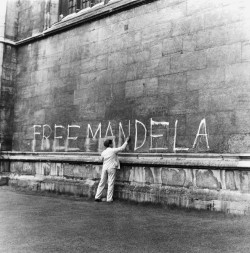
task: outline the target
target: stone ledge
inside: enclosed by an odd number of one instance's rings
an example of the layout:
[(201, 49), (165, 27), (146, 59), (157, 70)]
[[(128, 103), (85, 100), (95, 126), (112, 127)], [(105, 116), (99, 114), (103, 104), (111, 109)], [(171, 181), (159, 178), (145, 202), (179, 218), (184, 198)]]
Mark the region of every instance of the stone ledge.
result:
[[(197, 167), (219, 169), (250, 169), (250, 154), (201, 154), (179, 153), (163, 153), (159, 154), (139, 153), (119, 153), (120, 160), (122, 164), (134, 165), (157, 166), (169, 166), (187, 168), (193, 167), (191, 168)], [(89, 163), (100, 164), (102, 163), (101, 158), (99, 153), (89, 153), (81, 152), (77, 153), (61, 152), (50, 152), (2, 152), (0, 156), (0, 161), (4, 162), (7, 161), (19, 161), (26, 162), (24, 161), (43, 162), (52, 162), (75, 163)]]

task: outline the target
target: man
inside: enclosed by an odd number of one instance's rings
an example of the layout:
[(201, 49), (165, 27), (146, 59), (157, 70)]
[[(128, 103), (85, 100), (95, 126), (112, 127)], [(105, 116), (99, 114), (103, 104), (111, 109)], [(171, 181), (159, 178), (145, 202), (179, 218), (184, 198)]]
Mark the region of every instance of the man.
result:
[(108, 178), (108, 181), (107, 202), (112, 202), (113, 200), (114, 184), (115, 183), (116, 169), (120, 169), (120, 165), (119, 161), (118, 156), (117, 157), (118, 152), (125, 150), (126, 147), (131, 137), (127, 137), (124, 143), (121, 147), (115, 148), (113, 148), (113, 143), (111, 139), (109, 139), (105, 140), (104, 145), (106, 148), (101, 154), (102, 159), (103, 161), (103, 165), (101, 177), (97, 190), (95, 197), (95, 201), (100, 202), (102, 201), (101, 198), (105, 185)]

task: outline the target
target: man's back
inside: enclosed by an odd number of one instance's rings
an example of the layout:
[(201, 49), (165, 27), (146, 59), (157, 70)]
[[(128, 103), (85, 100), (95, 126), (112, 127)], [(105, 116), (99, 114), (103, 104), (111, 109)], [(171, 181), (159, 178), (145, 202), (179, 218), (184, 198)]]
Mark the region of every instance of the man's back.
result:
[(127, 142), (125, 142), (122, 146), (117, 148), (113, 148), (109, 147), (104, 150), (101, 154), (101, 155), (103, 158), (103, 167), (108, 169), (113, 168), (121, 169), (120, 168), (120, 164), (117, 155), (118, 152), (122, 151), (126, 148)]

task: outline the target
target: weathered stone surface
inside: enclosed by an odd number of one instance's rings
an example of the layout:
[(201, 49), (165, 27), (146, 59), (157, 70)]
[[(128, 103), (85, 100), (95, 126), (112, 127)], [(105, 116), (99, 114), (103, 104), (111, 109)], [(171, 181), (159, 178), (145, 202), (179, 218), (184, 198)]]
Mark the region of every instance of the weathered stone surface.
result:
[(171, 54), (173, 53), (182, 52), (183, 48), (183, 44), (182, 37), (173, 37), (175, 38), (171, 38), (165, 39), (163, 41), (163, 45), (162, 54), (165, 55)]
[(179, 19), (174, 22), (173, 21), (173, 25), (172, 36), (176, 36), (186, 34), (191, 34), (199, 31), (203, 29), (204, 27), (204, 19), (203, 15), (191, 15), (193, 16), (188, 16), (182, 19)]
[(200, 170), (196, 172), (196, 183), (197, 187), (205, 189), (220, 189), (220, 186), (217, 180), (214, 176), (211, 170), (204, 171), (200, 171)]
[(249, 41), (247, 42), (243, 42), (242, 45), (242, 60), (245, 61), (249, 61), (250, 59), (250, 43)]
[(131, 172), (130, 170), (130, 175), (129, 180), (132, 185), (140, 184), (141, 185), (145, 185), (145, 176), (146, 176), (145, 174), (146, 172), (144, 168), (142, 167), (132, 167)]
[(226, 67), (225, 79), (227, 84), (233, 84), (239, 87), (249, 82), (250, 76), (248, 69), (250, 65), (249, 61), (244, 63), (239, 64), (234, 64)]
[(42, 162), (37, 162), (35, 163), (36, 175), (42, 176), (40, 175), (44, 175), (44, 170), (42, 166)]
[(237, 44), (227, 45), (225, 46), (212, 48), (207, 50), (207, 66), (210, 67), (214, 67), (219, 66), (232, 64), (236, 63), (241, 62), (241, 43), (235, 43)]
[(163, 76), (159, 77), (159, 88), (163, 94), (176, 93), (182, 92), (186, 91), (187, 87), (186, 85), (187, 81), (186, 73), (179, 73), (181, 74), (176, 74)]
[(225, 80), (225, 70), (226, 69), (217, 67), (218, 68), (208, 68), (200, 70), (188, 71), (187, 74), (187, 89), (192, 90), (196, 90), (212, 88), (219, 88), (224, 86)]
[(6, 161), (0, 161), (0, 172), (10, 172), (10, 162)]
[[(213, 170), (194, 168), (182, 168), (147, 166), (132, 166), (127, 164), (122, 166), (121, 170), (117, 171), (117, 179), (115, 187), (115, 197), (140, 202), (163, 203), (163, 204), (174, 205), (190, 208), (204, 209), (218, 211), (246, 213), (246, 208), (250, 202), (249, 174), (249, 170), (236, 170), (238, 169), (222, 170), (219, 168)], [(28, 162), (24, 161), (18, 162), (11, 161), (12, 174), (3, 174), (9, 178), (9, 186), (17, 188), (35, 191), (47, 191), (65, 194), (71, 194), (90, 198), (94, 196), (100, 175), (102, 166), (83, 163), (80, 164), (70, 163), (36, 162), (38, 161)], [(36, 168), (36, 174), (31, 175), (31, 168)], [(59, 172), (65, 167), (65, 173)]]
[(12, 162), (10, 165), (10, 172), (13, 173), (20, 174), (22, 173), (22, 169), (23, 163), (21, 162)]
[[(117, 127), (121, 120), (131, 121), (131, 132), (134, 143), (136, 139), (134, 125), (135, 118), (144, 122), (156, 117), (161, 121), (168, 121), (171, 117), (169, 135), (166, 140), (168, 151), (172, 152), (174, 139), (176, 118), (186, 118), (177, 137), (177, 145), (190, 146), (188, 152), (197, 152), (192, 147), (201, 119), (206, 119), (211, 147), (210, 152), (249, 152), (247, 143), (242, 144), (238, 143), (243, 137), (247, 141), (248, 127), (249, 91), (248, 87), (249, 79), (249, 43), (250, 38), (247, 1), (225, 0), (212, 1), (196, 0), (176, 0), (166, 1), (160, 0), (115, 13), (90, 22), (86, 22), (54, 34), (18, 46), (17, 55), (14, 47), (7, 45), (0, 53), (4, 53), (4, 59), (1, 77), (1, 119), (1, 132), (5, 139), (2, 143), (2, 149), (12, 149), (22, 151), (74, 151), (98, 151), (101, 144), (98, 140), (91, 140), (89, 145), (85, 145), (88, 124), (99, 124), (103, 126), (101, 139), (105, 137), (107, 123), (111, 120)], [(55, 1), (50, 7), (51, 21), (45, 16), (46, 1), (20, 3), (17, 39), (22, 39), (48, 28), (49, 22), (56, 21), (57, 14)], [(33, 125), (48, 124), (52, 130), (48, 141), (42, 139), (43, 135), (42, 128), (35, 135)], [(15, 12), (14, 4), (10, 3), (6, 19), (11, 21), (12, 30), (7, 32), (9, 38), (14, 36), (13, 28), (17, 14), (11, 19), (10, 14)], [(79, 132), (72, 132), (73, 136), (79, 135), (76, 140), (67, 140), (67, 126), (74, 124), (80, 126)], [(150, 152), (149, 123), (145, 123), (147, 128), (146, 141), (137, 152)], [(62, 138), (54, 141), (54, 125), (63, 125)], [(54, 29), (74, 20), (74, 19), (54, 25), (50, 32)], [(140, 129), (139, 138), (138, 143), (143, 143), (144, 134)], [(118, 143), (119, 129), (112, 129)], [(42, 167), (39, 172), (43, 175), (48, 173), (46, 168)], [(60, 174), (55, 167), (52, 172), (53, 177)], [(80, 177), (82, 171), (75, 169), (75, 173)], [(70, 169), (66, 169), (66, 174), (74, 174)], [(136, 151), (131, 145), (129, 152)]]
[(233, 134), (229, 136), (228, 143), (230, 152), (234, 153), (238, 153), (239, 151), (239, 150), (244, 153), (245, 151), (246, 153), (249, 148), (250, 135), (248, 134)]
[(171, 73), (176, 73), (190, 70), (199, 69), (204, 69), (206, 66), (206, 59), (205, 52), (201, 51), (196, 51), (198, 52), (190, 52), (182, 54), (177, 54), (172, 56), (171, 59)]
[(204, 16), (204, 20), (205, 28), (213, 27), (223, 25), (230, 23), (236, 22), (241, 20), (243, 12), (244, 12), (243, 8), (235, 1), (236, 4), (232, 5), (226, 6), (221, 7), (215, 10), (214, 9), (209, 11), (210, 12), (206, 12)]
[(168, 168), (163, 168), (162, 171), (162, 183), (163, 185), (172, 186), (177, 186), (181, 187), (184, 186), (185, 180), (185, 172), (176, 168), (177, 169), (173, 168), (166, 169)]

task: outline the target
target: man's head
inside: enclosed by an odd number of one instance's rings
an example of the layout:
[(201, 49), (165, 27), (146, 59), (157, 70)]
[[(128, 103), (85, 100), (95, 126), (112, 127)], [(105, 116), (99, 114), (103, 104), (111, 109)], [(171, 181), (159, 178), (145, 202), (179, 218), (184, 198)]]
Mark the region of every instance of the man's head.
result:
[(104, 145), (107, 149), (107, 147), (112, 147), (113, 143), (114, 142), (110, 139), (108, 139), (104, 141)]

